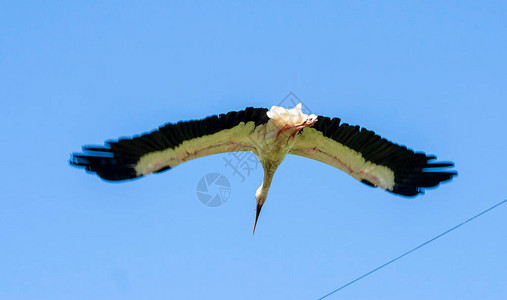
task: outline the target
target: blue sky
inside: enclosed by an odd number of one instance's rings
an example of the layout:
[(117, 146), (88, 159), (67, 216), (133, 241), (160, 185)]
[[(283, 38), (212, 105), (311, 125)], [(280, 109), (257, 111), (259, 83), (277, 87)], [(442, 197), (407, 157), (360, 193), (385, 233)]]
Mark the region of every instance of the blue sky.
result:
[[(10, 1), (0, 4), (0, 116), (2, 129), (0, 235), (0, 299), (166, 299), (170, 298), (315, 299), (429, 239), (507, 197), (505, 118), (507, 91), (507, 8), (504, 1), (454, 1), (442, 2), (410, 1), (330, 2), (203, 2), (55, 1), (51, 3)], [(163, 174), (114, 185), (68, 165), (69, 154), (85, 144), (100, 144), (105, 140), (147, 132), (167, 122), (199, 118), (252, 106), (269, 107), (278, 103), (292, 90), (315, 114), (339, 117), (351, 124), (359, 124), (391, 140), (456, 163), (459, 177), (414, 199), (398, 197), (378, 189), (370, 189), (330, 166), (300, 157), (287, 157), (277, 172), (254, 237), (251, 233), (255, 210), (254, 194), (263, 174), (256, 169), (243, 181), (224, 165), (224, 154), (193, 160)], [(330, 297), (334, 299), (503, 299), (507, 298), (507, 247), (506, 206), (502, 206)], [(196, 196), (197, 182), (211, 171), (221, 173), (231, 182), (231, 198), (216, 209), (203, 206)]]

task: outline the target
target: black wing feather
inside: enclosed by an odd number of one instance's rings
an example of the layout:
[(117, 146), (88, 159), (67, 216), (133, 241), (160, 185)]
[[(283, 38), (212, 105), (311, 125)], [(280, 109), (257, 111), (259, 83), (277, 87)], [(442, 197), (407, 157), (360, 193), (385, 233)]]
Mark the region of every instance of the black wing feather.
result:
[[(395, 184), (391, 192), (406, 196), (414, 196), (423, 192), (423, 188), (433, 187), (444, 181), (449, 180), (458, 173), (454, 171), (442, 170), (436, 171), (431, 169), (443, 169), (455, 166), (452, 162), (430, 162), (437, 157), (420, 152), (416, 153), (412, 150), (406, 147), (395, 144), (375, 134), (375, 132), (356, 126), (352, 126), (345, 123), (340, 124), (341, 119), (337, 118), (330, 119), (329, 117), (318, 116), (318, 120), (313, 127), (327, 137), (347, 147), (360, 153), (365, 160), (390, 168), (395, 173)], [(373, 186), (370, 182), (363, 180), (363, 183)]]
[[(254, 121), (256, 126), (266, 123), (269, 119), (267, 116), (267, 109), (263, 108), (253, 108), (249, 107), (242, 111), (232, 112), (218, 116), (214, 115), (201, 120), (183, 121), (175, 124), (169, 123), (152, 132), (143, 134), (132, 138), (123, 138), (117, 141), (107, 141), (104, 146), (83, 146), (83, 153), (76, 153), (72, 154), (70, 162), (71, 165), (85, 168), (87, 171), (97, 173), (102, 179), (114, 181), (132, 179), (138, 177), (134, 168), (141, 157), (146, 154), (153, 152), (176, 147), (186, 140), (189, 140), (216, 133), (222, 130), (233, 128), (242, 122), (247, 122)], [(157, 173), (170, 169), (170, 167), (164, 167), (154, 172)]]

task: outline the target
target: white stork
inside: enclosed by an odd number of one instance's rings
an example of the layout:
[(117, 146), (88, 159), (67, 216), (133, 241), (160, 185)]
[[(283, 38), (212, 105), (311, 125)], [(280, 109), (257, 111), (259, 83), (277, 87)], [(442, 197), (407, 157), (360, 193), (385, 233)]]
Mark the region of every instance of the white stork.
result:
[(117, 181), (137, 178), (153, 173), (158, 173), (172, 168), (186, 161), (212, 154), (239, 151), (252, 151), (258, 158), (264, 170), (264, 179), (255, 194), (257, 204), (254, 231), (262, 207), (265, 203), (274, 173), (287, 154), (298, 155), (317, 160), (335, 167), (347, 173), (356, 179), (372, 187), (380, 187), (395, 194), (406, 196), (414, 196), (423, 192), (423, 188), (438, 186), (440, 182), (449, 180), (458, 173), (444, 169), (453, 166), (453, 162), (429, 162), (437, 157), (418, 153), (389, 141), (366, 129), (340, 122), (340, 118), (332, 118), (304, 114), (300, 103), (291, 109), (274, 106), (269, 111), (264, 108), (247, 108), (242, 111), (212, 116), (204, 119), (167, 124), (154, 131), (132, 138), (106, 142), (104, 146), (83, 146), (83, 153), (73, 153), (70, 161), (71, 165), (82, 167), (106, 180)]

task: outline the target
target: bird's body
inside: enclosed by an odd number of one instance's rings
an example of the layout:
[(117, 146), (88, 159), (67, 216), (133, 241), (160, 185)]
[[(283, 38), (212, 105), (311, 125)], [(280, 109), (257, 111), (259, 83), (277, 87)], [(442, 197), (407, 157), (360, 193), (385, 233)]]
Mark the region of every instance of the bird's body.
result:
[(441, 170), (454, 165), (450, 163), (429, 163), (436, 157), (414, 152), (405, 147), (394, 144), (363, 128), (340, 123), (340, 119), (303, 114), (300, 104), (291, 109), (274, 106), (269, 110), (261, 108), (248, 108), (242, 111), (209, 117), (201, 120), (168, 124), (155, 131), (134, 138), (108, 142), (106, 146), (83, 146), (84, 154), (72, 154), (71, 165), (81, 166), (107, 180), (121, 180), (137, 178), (152, 173), (158, 173), (174, 167), (186, 161), (211, 154), (238, 151), (251, 151), (256, 154), (264, 170), (264, 176), (261, 186), (256, 190), (257, 211), (254, 228), (261, 209), (266, 199), (275, 172), (288, 153), (314, 159), (336, 167), (368, 185), (382, 188), (398, 195), (413, 196), (423, 192), (423, 188), (432, 187), (452, 178), (457, 172)]

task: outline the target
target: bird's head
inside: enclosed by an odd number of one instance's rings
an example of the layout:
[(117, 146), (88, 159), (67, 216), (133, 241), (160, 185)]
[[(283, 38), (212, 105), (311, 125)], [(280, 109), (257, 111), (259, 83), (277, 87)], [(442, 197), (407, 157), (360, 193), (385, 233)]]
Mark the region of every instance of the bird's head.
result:
[(261, 184), (261, 185), (256, 191), (255, 196), (257, 204), (263, 205), (266, 199), (266, 192), (263, 188), (263, 184)]
[(257, 204), (256, 209), (256, 215), (254, 224), (253, 233), (255, 233), (255, 230), (256, 226), (260, 213), (260, 212), (265, 201), (267, 196), (267, 189), (265, 189), (263, 188), (263, 184), (261, 184), (261, 185), (256, 191), (255, 196)]

